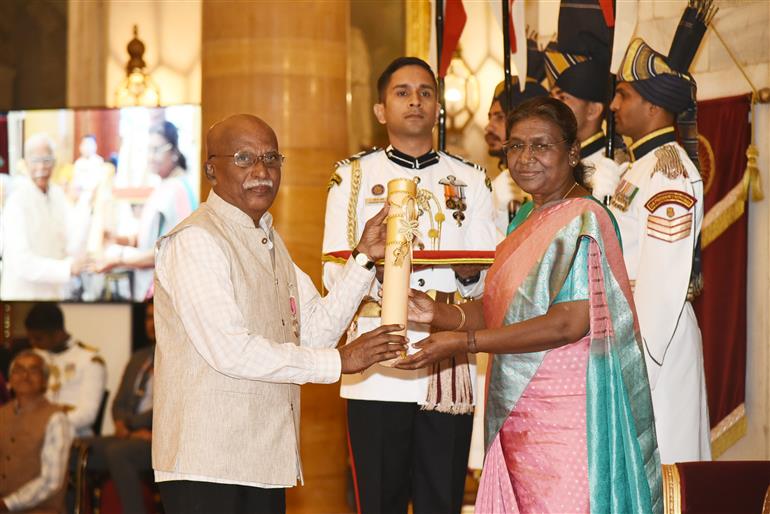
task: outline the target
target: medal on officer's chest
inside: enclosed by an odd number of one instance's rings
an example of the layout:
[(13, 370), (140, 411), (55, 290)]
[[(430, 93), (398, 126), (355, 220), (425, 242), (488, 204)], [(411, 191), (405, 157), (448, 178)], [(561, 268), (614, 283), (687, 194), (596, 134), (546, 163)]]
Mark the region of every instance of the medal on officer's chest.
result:
[(464, 213), (467, 208), (465, 193), (466, 184), (452, 175), (448, 175), (447, 177), (440, 180), (439, 183), (444, 186), (445, 205), (447, 209), (454, 211), (452, 215), (456, 222), (458, 227), (461, 227), (465, 217)]
[(58, 366), (54, 365), (50, 365), (50, 371), (49, 388), (53, 393), (57, 393), (61, 388), (61, 372)]

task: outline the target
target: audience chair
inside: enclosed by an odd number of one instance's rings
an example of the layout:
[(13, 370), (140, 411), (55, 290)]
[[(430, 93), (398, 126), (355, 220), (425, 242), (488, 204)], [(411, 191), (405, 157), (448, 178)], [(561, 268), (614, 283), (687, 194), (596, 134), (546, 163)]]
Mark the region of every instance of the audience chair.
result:
[(664, 514), (770, 514), (770, 506), (768, 502), (768, 493), (770, 485), (770, 461), (709, 461), (679, 463), (672, 465), (663, 465)]

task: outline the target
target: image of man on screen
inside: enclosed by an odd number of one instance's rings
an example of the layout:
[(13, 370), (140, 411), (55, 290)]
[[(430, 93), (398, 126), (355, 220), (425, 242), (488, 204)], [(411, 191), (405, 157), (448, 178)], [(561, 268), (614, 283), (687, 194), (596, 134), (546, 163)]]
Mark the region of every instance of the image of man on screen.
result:
[(2, 273), (0, 277), (0, 297), (4, 300), (57, 300), (68, 299), (70, 279), (83, 271), (87, 264), (84, 247), (89, 221), (71, 207), (63, 190), (51, 181), (51, 176), (56, 160), (54, 143), (47, 134), (39, 133), (28, 138), (24, 147), (24, 159), (27, 175), (19, 177), (4, 207), (0, 221), (2, 246)]

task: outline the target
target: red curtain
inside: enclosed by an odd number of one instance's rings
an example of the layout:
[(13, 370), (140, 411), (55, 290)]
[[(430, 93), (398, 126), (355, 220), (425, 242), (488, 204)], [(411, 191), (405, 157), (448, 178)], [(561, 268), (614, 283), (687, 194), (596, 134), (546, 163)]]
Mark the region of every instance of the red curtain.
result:
[(694, 303), (703, 338), (704, 360), (711, 426), (715, 427), (743, 404), (745, 396), (746, 356), (747, 339), (746, 330), (747, 236), (748, 216), (745, 210), (748, 201), (743, 180), (747, 161), (745, 153), (750, 140), (749, 114), (751, 101), (748, 95), (698, 102), (699, 155), (704, 185), (706, 215), (701, 235), (703, 244), (702, 263), (704, 290)]

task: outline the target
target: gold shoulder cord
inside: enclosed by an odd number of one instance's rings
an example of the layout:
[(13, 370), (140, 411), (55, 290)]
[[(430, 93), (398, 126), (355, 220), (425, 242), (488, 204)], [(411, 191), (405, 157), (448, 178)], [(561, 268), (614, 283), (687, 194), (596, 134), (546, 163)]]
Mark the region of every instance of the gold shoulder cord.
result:
[(356, 238), (357, 228), (357, 202), (360, 190), (362, 175), (361, 165), (359, 159), (354, 159), (351, 164), (351, 187), (347, 212), (348, 223), (347, 226), (347, 237), (349, 246), (351, 250), (355, 248), (357, 242)]
[(660, 172), (670, 180), (674, 180), (681, 176), (688, 178), (688, 174), (684, 166), (676, 149), (670, 145), (665, 145), (655, 150), (655, 154), (657, 161), (655, 167), (651, 175)]

